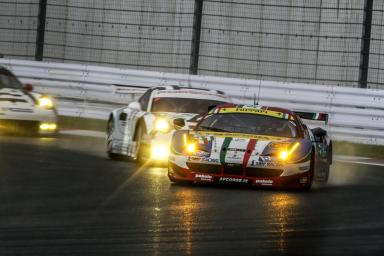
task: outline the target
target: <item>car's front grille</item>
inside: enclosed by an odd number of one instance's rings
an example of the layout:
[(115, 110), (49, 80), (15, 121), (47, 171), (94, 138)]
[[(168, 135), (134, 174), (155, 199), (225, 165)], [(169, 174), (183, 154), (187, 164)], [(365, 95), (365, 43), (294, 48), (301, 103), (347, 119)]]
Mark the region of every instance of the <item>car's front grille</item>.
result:
[[(245, 177), (270, 178), (277, 177), (283, 173), (283, 169), (263, 168), (257, 168), (247, 167), (245, 171)], [(193, 163), (189, 162), (187, 164), (188, 168), (194, 172), (212, 174), (221, 174), (222, 166), (219, 164)], [(243, 168), (241, 164), (227, 164), (229, 163), (223, 165), (223, 175), (230, 175), (243, 176)]]
[(230, 164), (226, 163), (228, 164), (224, 164), (224, 174), (235, 175), (242, 175), (243, 173), (243, 169), (242, 165), (238, 164)]
[(248, 167), (247, 169), (246, 167), (246, 176), (251, 177), (267, 178), (271, 178), (280, 176), (283, 172), (283, 170), (281, 169), (262, 168), (252, 168)]
[(220, 174), (221, 172), (221, 165), (217, 164), (210, 164), (194, 163), (188, 162), (190, 163), (187, 163), (188, 168), (195, 172), (203, 173)]

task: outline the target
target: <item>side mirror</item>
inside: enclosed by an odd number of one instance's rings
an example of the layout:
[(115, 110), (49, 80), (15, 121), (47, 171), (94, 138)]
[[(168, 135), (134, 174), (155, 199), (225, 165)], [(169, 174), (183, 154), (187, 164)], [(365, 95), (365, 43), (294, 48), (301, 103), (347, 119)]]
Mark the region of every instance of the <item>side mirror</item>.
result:
[(25, 90), (29, 92), (33, 91), (33, 89), (34, 89), (32, 84), (25, 84), (23, 88)]
[(208, 110), (208, 112), (215, 108), (217, 105), (210, 105), (207, 110)]
[(133, 101), (135, 102), (131, 102), (128, 106), (128, 108), (134, 109), (137, 110), (141, 110), (141, 106), (139, 102)]
[(327, 131), (319, 127), (312, 129), (312, 133), (313, 133), (315, 137), (323, 138), (324, 137), (327, 135)]
[(181, 118), (178, 118), (173, 120), (174, 128), (177, 130), (179, 130), (185, 126), (185, 120)]
[(126, 121), (127, 119), (127, 114), (123, 112), (119, 115), (119, 120), (122, 121)]

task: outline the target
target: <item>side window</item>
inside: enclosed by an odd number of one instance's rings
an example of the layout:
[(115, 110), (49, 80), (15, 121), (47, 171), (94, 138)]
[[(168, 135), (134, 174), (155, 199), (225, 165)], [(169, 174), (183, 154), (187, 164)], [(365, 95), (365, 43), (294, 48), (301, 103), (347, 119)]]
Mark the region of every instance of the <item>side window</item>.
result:
[(307, 125), (303, 124), (304, 132), (304, 138), (309, 140), (313, 141), (313, 137), (312, 137), (310, 132), (308, 131), (309, 127), (308, 129)]
[(141, 96), (139, 100), (138, 100), (141, 106), (141, 109), (145, 111), (147, 111), (149, 101), (151, 93), (152, 93), (152, 90), (150, 89), (148, 90)]
[(306, 124), (304, 124), (300, 118), (301, 117), (296, 116), (299, 126), (299, 130), (300, 128), (303, 132), (303, 137), (306, 139), (311, 140), (310, 132), (307, 130), (309, 129)]

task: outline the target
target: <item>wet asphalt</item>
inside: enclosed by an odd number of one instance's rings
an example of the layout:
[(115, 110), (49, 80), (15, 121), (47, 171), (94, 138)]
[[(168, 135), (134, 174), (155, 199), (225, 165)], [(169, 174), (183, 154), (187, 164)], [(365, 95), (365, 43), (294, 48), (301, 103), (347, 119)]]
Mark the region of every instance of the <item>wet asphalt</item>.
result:
[(325, 186), (316, 186), (309, 192), (304, 192), (236, 187), (189, 185), (175, 185), (168, 180), (165, 168), (139, 168), (136, 164), (123, 161), (118, 162), (107, 159), (104, 153), (104, 141), (100, 139), (65, 135), (54, 138), (34, 138), (0, 137), (0, 255), (93, 255), (308, 255), (384, 255), (384, 167), (341, 163), (335, 163), (332, 168), (329, 184)]

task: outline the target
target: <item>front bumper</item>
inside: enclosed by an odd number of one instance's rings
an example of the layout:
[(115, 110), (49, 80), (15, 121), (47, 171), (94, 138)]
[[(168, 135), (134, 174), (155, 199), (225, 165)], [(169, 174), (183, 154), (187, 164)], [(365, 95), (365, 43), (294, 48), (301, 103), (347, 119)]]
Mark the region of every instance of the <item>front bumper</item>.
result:
[(48, 134), (47, 135), (56, 133), (58, 128), (57, 123), (56, 121), (50, 121), (46, 122), (26, 120), (16, 120), (4, 119), (0, 119), (0, 134), (4, 134), (31, 135), (38, 135), (36, 134), (44, 135)]
[[(248, 185), (262, 187), (290, 188), (295, 189), (305, 188), (311, 180), (309, 168), (303, 168), (300, 170), (295, 171), (291, 166), (280, 168), (244, 168), (218, 164), (207, 165), (205, 170), (202, 170), (200, 166), (196, 169), (184, 168), (174, 162), (170, 161), (168, 167), (168, 175), (171, 181), (186, 181), (196, 183), (210, 183), (229, 184)], [(309, 162), (307, 163), (309, 167)]]
[(150, 136), (150, 141), (146, 143), (146, 147), (145, 152), (146, 158), (154, 165), (160, 165), (162, 166), (167, 165), (169, 156), (170, 154), (170, 147), (173, 131), (166, 133), (157, 133)]
[(48, 110), (37, 107), (18, 107), (0, 106), (0, 133), (5, 134), (53, 134), (57, 132), (58, 126), (57, 113), (55, 109)]

